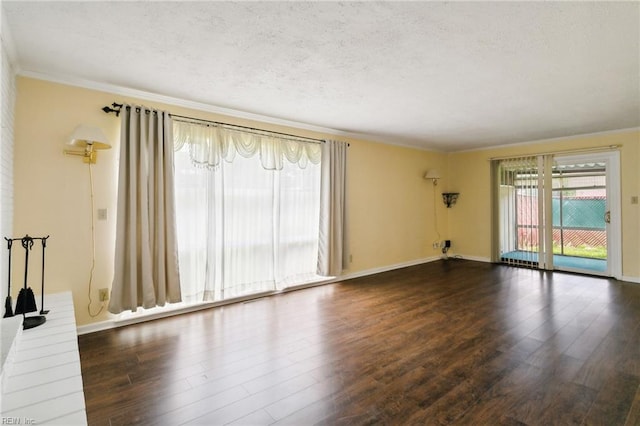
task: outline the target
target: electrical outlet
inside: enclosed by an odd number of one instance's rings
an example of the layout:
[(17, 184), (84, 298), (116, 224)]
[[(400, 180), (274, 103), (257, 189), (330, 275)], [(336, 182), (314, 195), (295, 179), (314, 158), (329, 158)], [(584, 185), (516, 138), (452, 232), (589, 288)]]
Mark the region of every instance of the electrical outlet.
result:
[(439, 242), (434, 242), (432, 246), (433, 248), (434, 249), (438, 249), (440, 244)]
[(108, 288), (102, 288), (100, 289), (99, 290), (99, 301), (103, 302), (109, 300), (109, 295)]
[(98, 208), (97, 214), (98, 220), (107, 220), (107, 209), (105, 208), (100, 208), (99, 210)]

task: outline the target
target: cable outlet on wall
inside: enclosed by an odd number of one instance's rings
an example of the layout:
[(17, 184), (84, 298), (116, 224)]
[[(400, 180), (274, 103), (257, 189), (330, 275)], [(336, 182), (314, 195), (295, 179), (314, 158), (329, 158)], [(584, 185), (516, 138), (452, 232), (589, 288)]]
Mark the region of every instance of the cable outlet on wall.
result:
[(103, 302), (109, 300), (109, 295), (108, 288), (102, 288), (100, 289), (99, 290), (99, 301)]

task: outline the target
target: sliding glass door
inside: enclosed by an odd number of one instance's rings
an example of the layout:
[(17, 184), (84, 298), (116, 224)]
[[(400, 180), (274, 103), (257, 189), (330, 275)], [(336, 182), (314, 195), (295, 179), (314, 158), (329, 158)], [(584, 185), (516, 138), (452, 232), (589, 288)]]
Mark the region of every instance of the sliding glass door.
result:
[(619, 188), (619, 158), (617, 152), (582, 155), (556, 156), (554, 163), (553, 186), (552, 198), (553, 204), (553, 250), (556, 269), (569, 271), (611, 276), (621, 276), (621, 270)]
[(617, 151), (593, 154), (556, 156), (547, 155), (497, 160), (493, 162), (495, 216), (494, 225), (494, 261), (549, 270), (553, 269), (617, 277), (621, 275), (620, 226), (619, 199), (619, 157)]

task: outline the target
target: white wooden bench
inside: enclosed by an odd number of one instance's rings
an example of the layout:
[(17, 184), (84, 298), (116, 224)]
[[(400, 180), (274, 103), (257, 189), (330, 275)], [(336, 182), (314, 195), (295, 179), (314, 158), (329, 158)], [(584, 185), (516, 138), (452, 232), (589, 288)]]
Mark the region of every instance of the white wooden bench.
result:
[[(72, 297), (70, 292), (45, 295), (45, 309), (50, 311), (46, 316), (46, 323), (29, 330), (22, 330), (21, 315), (13, 318), (3, 319), (3, 332), (17, 324), (17, 332), (9, 350), (5, 351), (7, 342), (3, 335), (3, 352), (8, 352), (1, 375), (0, 424), (35, 424), (86, 425), (87, 422), (76, 327)], [(28, 316), (38, 314), (32, 311)], [(38, 306), (41, 299), (37, 296)]]

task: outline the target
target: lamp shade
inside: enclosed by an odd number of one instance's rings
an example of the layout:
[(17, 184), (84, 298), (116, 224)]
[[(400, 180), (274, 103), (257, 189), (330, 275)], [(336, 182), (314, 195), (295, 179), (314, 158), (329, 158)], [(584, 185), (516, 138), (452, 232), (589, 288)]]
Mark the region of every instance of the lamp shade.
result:
[(100, 128), (86, 125), (78, 125), (70, 137), (68, 145), (76, 147), (86, 147), (90, 145), (93, 149), (110, 149), (111, 147), (106, 136)]
[(439, 179), (440, 177), (440, 176), (437, 170), (433, 169), (431, 169), (427, 171), (424, 176), (425, 179)]

